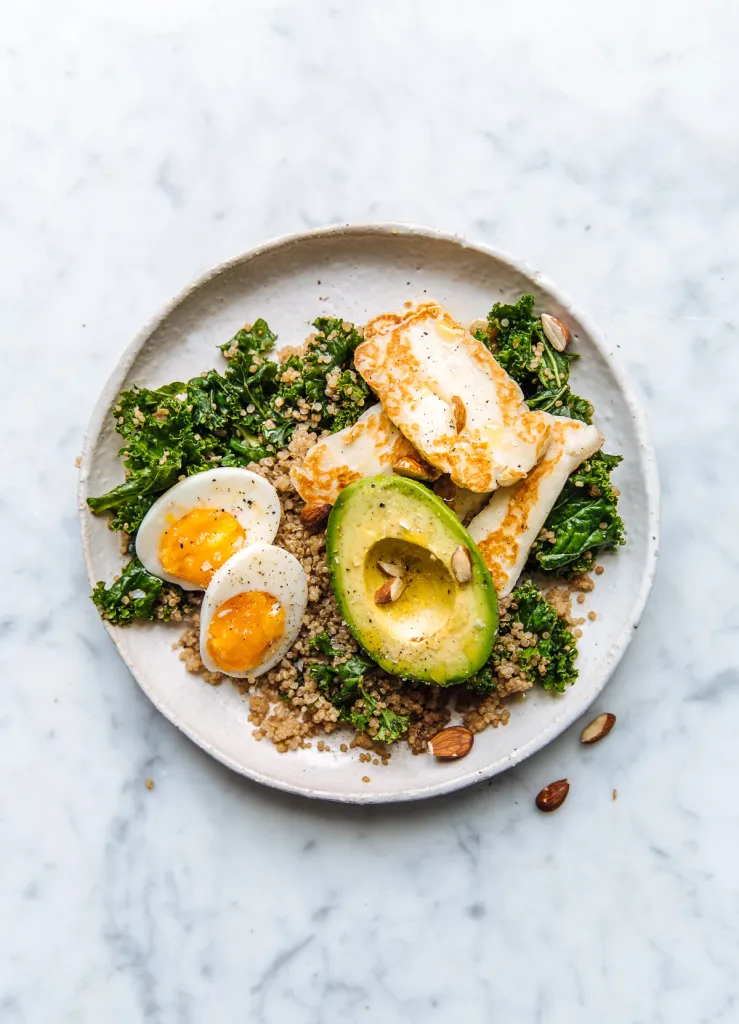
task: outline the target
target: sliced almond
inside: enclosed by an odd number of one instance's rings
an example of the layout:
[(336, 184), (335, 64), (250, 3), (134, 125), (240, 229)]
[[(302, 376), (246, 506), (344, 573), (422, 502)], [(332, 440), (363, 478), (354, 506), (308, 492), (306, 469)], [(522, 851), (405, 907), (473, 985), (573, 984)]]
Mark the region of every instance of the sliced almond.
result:
[(410, 456), (403, 456), (393, 466), (393, 473), (422, 482), (431, 482), (437, 480), (442, 473), (422, 460), (414, 458)]
[(455, 550), (452, 556), (451, 561), (452, 572), (457, 582), (463, 585), (471, 581), (472, 577), (472, 566), (470, 554), (467, 548), (463, 545), (459, 545)]
[(474, 742), (474, 736), (470, 730), (462, 726), (453, 726), (444, 729), (439, 732), (428, 741), (428, 749), (432, 755), (441, 760), (449, 760), (461, 758), (468, 754)]
[(314, 502), (308, 502), (303, 508), (300, 515), (300, 519), (302, 524), (311, 530), (317, 530), (322, 528), (327, 522), (332, 509), (332, 505), (328, 503)]
[(381, 560), (377, 564), (382, 572), (391, 577), (402, 578), (405, 574), (405, 568), (399, 564)]
[(401, 595), (406, 585), (400, 577), (391, 577), (382, 584), (375, 593), (374, 600), (376, 604), (381, 605), (391, 603), (397, 600)]
[(562, 352), (565, 350), (570, 340), (570, 333), (568, 328), (558, 319), (548, 314), (542, 314), (541, 317), (542, 328), (546, 337), (557, 351)]
[(581, 733), (581, 742), (584, 744), (592, 744), (604, 738), (611, 730), (616, 722), (616, 716), (611, 713), (602, 713), (595, 718)]
[(465, 405), (459, 396), (453, 396), (451, 402), (452, 409), (454, 414), (455, 424), (457, 434), (461, 433), (465, 426), (467, 417)]
[(568, 780), (563, 779), (554, 782), (544, 787), (539, 793), (536, 798), (536, 805), (538, 809), (544, 812), (550, 812), (559, 808), (565, 800), (569, 792), (570, 786)]

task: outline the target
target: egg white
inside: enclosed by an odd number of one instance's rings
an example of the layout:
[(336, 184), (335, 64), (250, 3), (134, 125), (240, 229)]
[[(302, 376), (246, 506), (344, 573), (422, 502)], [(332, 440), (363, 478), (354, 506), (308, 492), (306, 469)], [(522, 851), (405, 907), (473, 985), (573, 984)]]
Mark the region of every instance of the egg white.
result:
[(285, 610), (285, 626), (282, 638), (270, 649), (264, 662), (249, 671), (234, 671), (227, 674), (243, 678), (254, 678), (268, 671), (284, 657), (298, 636), (307, 603), (307, 580), (305, 572), (297, 558), (284, 549), (269, 544), (259, 543), (245, 548), (231, 557), (214, 575), (205, 593), (201, 610), (200, 652), (202, 660), (208, 670), (214, 672), (224, 672), (211, 658), (207, 648), (208, 631), (212, 618), (221, 605), (237, 594), (248, 591), (265, 591), (279, 601)]
[(277, 492), (271, 483), (251, 471), (236, 467), (224, 467), (196, 474), (178, 482), (157, 500), (143, 519), (136, 537), (136, 553), (144, 566), (150, 573), (164, 580), (177, 584), (185, 590), (202, 590), (200, 585), (167, 573), (163, 568), (159, 555), (159, 548), (162, 536), (173, 523), (195, 508), (214, 508), (228, 512), (239, 522), (245, 532), (245, 546), (255, 543), (272, 542), (279, 526), (281, 508)]

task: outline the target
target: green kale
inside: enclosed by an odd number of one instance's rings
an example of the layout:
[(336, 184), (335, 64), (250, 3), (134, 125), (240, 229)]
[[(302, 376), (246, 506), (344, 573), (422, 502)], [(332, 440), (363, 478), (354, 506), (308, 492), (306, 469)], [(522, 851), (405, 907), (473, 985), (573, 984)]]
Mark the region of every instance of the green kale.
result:
[(541, 535), (532, 546), (528, 566), (556, 576), (571, 576), (594, 568), (596, 551), (612, 549), (624, 543), (624, 524), (617, 510), (617, 497), (610, 480), (610, 474), (622, 460), (622, 456), (613, 456), (598, 452), (582, 464), (568, 479), (547, 519)]
[(547, 389), (542, 387), (531, 397), (526, 399), (528, 407), (533, 410), (537, 410), (580, 420), (585, 423), (592, 423), (593, 411), (593, 406), (588, 400), (574, 394), (567, 383)]
[(519, 648), (517, 663), (531, 679), (537, 681), (546, 689), (552, 689), (563, 692), (567, 686), (575, 682), (578, 673), (574, 666), (577, 655), (576, 640), (564, 621), (532, 582), (528, 581), (514, 590), (511, 605), (511, 623), (520, 621), (524, 632), (534, 633), (537, 639), (534, 647)]
[(220, 348), (228, 362), (223, 374), (213, 369), (185, 383), (177, 382), (155, 389), (133, 387), (121, 394), (114, 410), (116, 429), (125, 442), (119, 453), (124, 462), (125, 482), (99, 497), (87, 499), (93, 513), (112, 512), (111, 528), (134, 533), (156, 498), (183, 477), (219, 466), (244, 466), (264, 458), (285, 447), (298, 423), (293, 413), (309, 411), (314, 428), (335, 431), (356, 422), (371, 391), (353, 368), (353, 354), (362, 337), (353, 326), (339, 319), (320, 318), (315, 321), (317, 332), (301, 355), (293, 354), (282, 365), (268, 358), (277, 338), (264, 320), (257, 320), (251, 328), (241, 330)]
[[(578, 673), (574, 666), (577, 655), (576, 640), (561, 617), (532, 582), (528, 581), (513, 590), (507, 612), (502, 615), (498, 634), (490, 657), (484, 666), (464, 684), (477, 695), (484, 696), (496, 691), (501, 671), (505, 665), (509, 677), (511, 669), (532, 683), (538, 683), (547, 689), (561, 692), (576, 680)], [(520, 637), (521, 632), (534, 634), (535, 642), (532, 646), (521, 646)]]
[[(351, 324), (336, 318), (320, 317), (313, 322), (317, 332), (309, 341), (303, 354), (290, 356), (282, 369), (293, 370), (297, 375), (293, 381), (283, 386), (279, 394), (285, 407), (296, 408), (301, 403), (308, 403), (316, 419), (313, 421), (318, 429), (328, 429), (335, 432), (357, 421), (371, 393), (369, 387), (353, 368), (354, 349), (362, 342), (362, 336)], [(331, 394), (326, 395), (328, 377)]]
[(310, 639), (308, 647), (310, 652), (318, 651), (327, 657), (337, 657), (344, 653), (334, 646), (330, 634), (325, 630)]
[[(379, 714), (379, 728), (372, 738), (379, 742), (388, 744), (396, 741), (407, 731), (409, 716), (400, 715), (388, 709), (380, 709)], [(351, 715), (351, 721), (357, 731), (367, 731), (371, 718), (377, 712), (378, 702), (360, 686), (360, 695), (366, 711), (358, 713), (354, 711)]]
[(398, 740), (407, 732), (409, 720), (409, 716), (399, 714), (388, 709), (382, 709), (380, 712), (380, 725), (377, 732), (373, 738), (379, 742), (389, 744)]
[[(135, 556), (123, 570), (119, 578), (106, 588), (104, 582), (99, 582), (93, 590), (92, 599), (105, 620), (118, 625), (127, 623), (134, 619), (152, 619), (156, 618), (169, 619), (172, 609), (169, 605), (160, 601), (165, 582), (149, 573)], [(168, 588), (178, 592), (180, 588), (175, 587), (171, 584), (165, 584)]]
[[(349, 708), (359, 697), (360, 683), (367, 672), (376, 667), (372, 660), (362, 654), (355, 654), (343, 663), (337, 665), (314, 663), (310, 665), (310, 672), (312, 677), (331, 702), (342, 711), (342, 720), (349, 720)], [(319, 652), (330, 658), (344, 657), (345, 652), (335, 647), (328, 633), (324, 631), (309, 641), (309, 650)]]
[(133, 387), (120, 395), (114, 410), (116, 429), (126, 442), (118, 453), (124, 461), (125, 482), (100, 497), (87, 499), (92, 512), (113, 512), (111, 528), (134, 533), (156, 498), (184, 476), (208, 470), (215, 465), (245, 465), (268, 454), (260, 435), (260, 417), (255, 410), (267, 410), (278, 389), (276, 363), (264, 361), (264, 354), (274, 345), (275, 337), (263, 320), (258, 320), (249, 331), (242, 330), (227, 345), (232, 356), (223, 376), (214, 369), (185, 383), (178, 382), (155, 389)]
[[(309, 667), (311, 675), (334, 706), (340, 710), (340, 721), (350, 722), (357, 732), (367, 732), (373, 716), (377, 711), (378, 702), (363, 685), (364, 676), (376, 666), (372, 660), (363, 654), (354, 654), (346, 661), (337, 665), (314, 663)], [(372, 738), (382, 743), (391, 743), (400, 738), (408, 728), (408, 716), (400, 715), (388, 709), (380, 709), (379, 714), (379, 727)], [(311, 639), (308, 650), (318, 651), (327, 657), (335, 658), (345, 653), (335, 647), (328, 633), (324, 631)], [(361, 700), (361, 709), (357, 710), (354, 706)]]
[(592, 422), (592, 404), (573, 394), (568, 384), (571, 361), (577, 356), (558, 352), (544, 335), (540, 317), (534, 314), (534, 296), (524, 294), (516, 304), (496, 303), (488, 316), (487, 329), (478, 331), (477, 336), (490, 350), (502, 367), (521, 386), (526, 402), (530, 408), (578, 419), (588, 423)]
[(465, 681), (465, 687), (472, 692), (480, 696), (486, 696), (493, 692), (497, 689), (497, 679), (492, 654), (491, 656), (479, 671)]
[[(577, 654), (576, 640), (563, 619), (531, 581), (526, 581), (512, 592), (507, 621), (503, 623), (494, 648), (493, 657), (499, 664), (502, 659), (512, 659), (521, 673), (532, 682), (538, 682), (546, 689), (563, 692), (567, 686), (575, 682), (578, 673), (574, 665)], [(522, 628), (522, 632), (534, 634), (536, 638), (535, 646), (522, 647), (512, 635)]]

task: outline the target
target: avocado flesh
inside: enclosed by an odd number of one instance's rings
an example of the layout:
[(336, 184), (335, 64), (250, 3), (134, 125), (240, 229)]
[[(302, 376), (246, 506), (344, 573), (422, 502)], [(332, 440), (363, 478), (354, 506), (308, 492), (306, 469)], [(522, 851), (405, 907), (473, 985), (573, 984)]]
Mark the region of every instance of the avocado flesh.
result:
[[(490, 655), (498, 624), (497, 598), (490, 575), (476, 546), (457, 518), (434, 493), (420, 483), (403, 477), (380, 476), (363, 479), (342, 490), (332, 510), (327, 527), (327, 560), (337, 601), (343, 617), (355, 638), (384, 670), (400, 677), (446, 685), (461, 682), (479, 670)], [(403, 565), (405, 588), (396, 602), (377, 605), (373, 597), (388, 577), (378, 565), (382, 561)], [(472, 580), (459, 585), (451, 570), (451, 557), (460, 544), (469, 550), (472, 566)]]

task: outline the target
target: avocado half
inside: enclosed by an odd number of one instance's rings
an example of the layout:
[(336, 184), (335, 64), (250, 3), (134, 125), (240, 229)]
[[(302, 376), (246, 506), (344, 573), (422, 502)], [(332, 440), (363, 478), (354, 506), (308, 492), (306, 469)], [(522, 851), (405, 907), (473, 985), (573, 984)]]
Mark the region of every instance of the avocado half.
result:
[[(479, 550), (457, 518), (434, 493), (420, 483), (403, 477), (382, 475), (363, 479), (342, 490), (334, 506), (327, 525), (327, 559), (334, 591), (344, 620), (361, 647), (389, 674), (446, 686), (463, 681), (481, 668), (490, 655), (498, 627), (498, 603), (493, 583)], [(377, 605), (374, 595), (388, 578), (379, 561), (403, 566), (405, 588), (396, 602)], [(452, 555), (461, 544), (469, 550), (473, 578), (463, 585), (457, 582), (451, 568)]]

